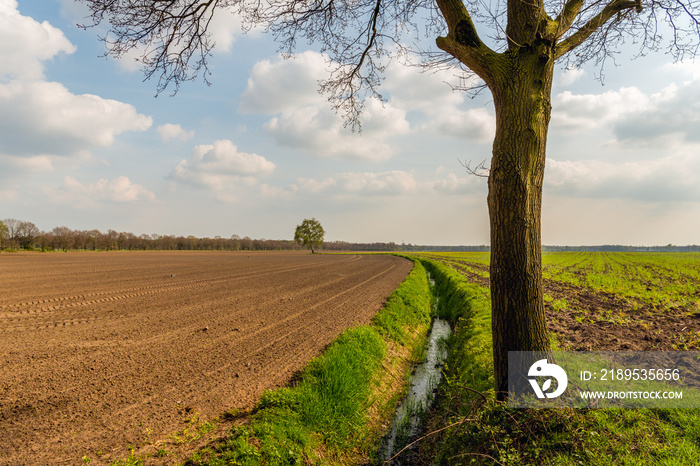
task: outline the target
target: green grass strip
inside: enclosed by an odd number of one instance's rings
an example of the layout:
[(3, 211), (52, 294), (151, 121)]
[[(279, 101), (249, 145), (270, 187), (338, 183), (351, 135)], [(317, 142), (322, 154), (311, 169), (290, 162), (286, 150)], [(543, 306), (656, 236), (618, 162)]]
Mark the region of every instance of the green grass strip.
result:
[(420, 262), (416, 262), (413, 269), (398, 289), (394, 291), (370, 325), (354, 327), (341, 334), (327, 349), (323, 355), (311, 361), (303, 372), (300, 382), (296, 386), (265, 392), (246, 426), (233, 427), (230, 437), (220, 445), (199, 451), (187, 463), (195, 465), (257, 465), (334, 464), (350, 462), (351, 457), (373, 457), (379, 445), (378, 430), (370, 425), (368, 410), (372, 404), (379, 402), (375, 388), (387, 374), (382, 365), (386, 358), (389, 344), (423, 344), (425, 332), (417, 338), (412, 330), (419, 326), (427, 328), (431, 318), (431, 295), (425, 271)]

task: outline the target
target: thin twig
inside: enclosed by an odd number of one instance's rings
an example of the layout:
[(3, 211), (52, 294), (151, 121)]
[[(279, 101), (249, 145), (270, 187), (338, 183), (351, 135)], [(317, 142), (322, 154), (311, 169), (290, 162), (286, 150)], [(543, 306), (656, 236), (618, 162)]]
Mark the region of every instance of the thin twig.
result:
[(490, 169), (485, 167), (486, 160), (484, 160), (480, 163), (473, 169), (471, 167), (471, 161), (464, 163), (458, 159), (459, 163), (464, 167), (469, 174), (480, 177), (484, 178), (488, 178)]
[(467, 456), (479, 456), (484, 457), (490, 459), (496, 464), (503, 466), (503, 463), (501, 463), (497, 460), (491, 456), (487, 454), (477, 453), (462, 453), (449, 458), (450, 460), (458, 457)]
[(484, 401), (488, 401), (486, 395), (479, 391), (475, 389), (465, 386), (464, 386), (460, 384), (456, 384), (460, 387), (464, 389), (475, 393), (481, 396), (484, 400)]
[(468, 421), (475, 421), (478, 419), (465, 418), (461, 420), (449, 425), (439, 429), (431, 432), (419, 438), (406, 446), (389, 459), (384, 462), (384, 464), (388, 464), (397, 457), (399, 456), (406, 450), (415, 444), (432, 435), (440, 432), (447, 429), (461, 424)]

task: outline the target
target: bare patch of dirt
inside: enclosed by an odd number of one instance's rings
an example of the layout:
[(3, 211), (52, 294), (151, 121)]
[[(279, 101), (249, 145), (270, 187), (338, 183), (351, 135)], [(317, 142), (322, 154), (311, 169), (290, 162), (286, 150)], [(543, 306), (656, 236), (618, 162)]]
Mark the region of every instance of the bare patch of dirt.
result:
[(7, 464), (80, 464), (84, 455), (95, 464), (106, 464), (129, 455), (129, 447), (152, 454), (159, 450), (169, 452), (161, 461), (166, 465), (181, 460), (180, 455), (202, 443), (188, 438), (228, 410), (232, 413), (218, 424), (216, 431), (222, 431), (239, 416), (250, 411), (263, 391), (284, 385), (347, 327), (368, 323), (394, 289), (403, 281), (413, 264), (395, 256), (276, 253), (182, 252), (0, 254), (0, 462)]
[(649, 351), (700, 350), (700, 316), (691, 310), (680, 307), (657, 309), (645, 303), (637, 303), (619, 297), (613, 293), (598, 292), (552, 281), (545, 281), (545, 293), (553, 297), (554, 301), (545, 304), (549, 330), (557, 335), (563, 350), (588, 351)]
[[(562, 350), (589, 351), (647, 351), (700, 350), (700, 313), (697, 308), (672, 307), (657, 309), (647, 303), (630, 301), (615, 294), (578, 287), (551, 280), (544, 280), (544, 292), (554, 299), (550, 302), (545, 303), (549, 331), (557, 334)], [(484, 273), (488, 272), (488, 266), (470, 263), (466, 265), (458, 260), (439, 259), (458, 271), (470, 281), (486, 287), (490, 286), (488, 278), (478, 274), (475, 270)]]

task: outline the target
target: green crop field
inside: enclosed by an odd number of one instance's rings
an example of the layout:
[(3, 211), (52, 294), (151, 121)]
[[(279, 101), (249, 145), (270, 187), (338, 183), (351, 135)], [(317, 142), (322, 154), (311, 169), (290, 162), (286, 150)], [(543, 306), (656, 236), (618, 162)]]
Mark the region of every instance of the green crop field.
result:
[[(692, 253), (557, 252), (543, 253), (544, 298), (550, 329), (563, 349), (590, 350), (669, 350), (700, 349), (700, 254)], [(435, 260), (454, 269), (471, 282), (487, 287), (489, 275), (489, 252), (461, 252), (457, 253), (419, 253), (418, 257)]]
[(700, 300), (700, 253), (566, 253), (546, 253), (543, 257), (543, 274), (545, 279), (610, 293), (632, 300), (641, 306), (648, 305), (659, 309), (681, 307), (691, 311), (697, 311)]
[[(543, 254), (543, 275), (545, 279), (591, 290), (614, 293), (620, 297), (632, 300), (641, 306), (650, 305), (658, 308), (683, 307), (696, 312), (700, 303), (700, 253), (629, 253), (607, 252), (552, 252)], [(488, 277), (489, 252), (461, 252), (459, 253), (421, 253), (416, 256), (434, 259), (454, 268), (469, 277)]]

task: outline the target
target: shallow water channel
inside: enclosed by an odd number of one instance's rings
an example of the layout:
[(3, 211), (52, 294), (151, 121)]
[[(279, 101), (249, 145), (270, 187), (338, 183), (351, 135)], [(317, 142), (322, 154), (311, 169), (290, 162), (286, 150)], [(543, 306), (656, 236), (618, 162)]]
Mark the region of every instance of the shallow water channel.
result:
[[(399, 404), (393, 419), (391, 429), (382, 441), (382, 460), (387, 461), (414, 439), (420, 432), (423, 415), (428, 411), (434, 399), (434, 394), (442, 378), (442, 369), (447, 355), (446, 340), (452, 332), (450, 325), (446, 320), (435, 318), (432, 323), (431, 329), (428, 337), (425, 360), (415, 366), (409, 381), (410, 387), (405, 399)], [(393, 465), (408, 464), (405, 452), (389, 464)]]

